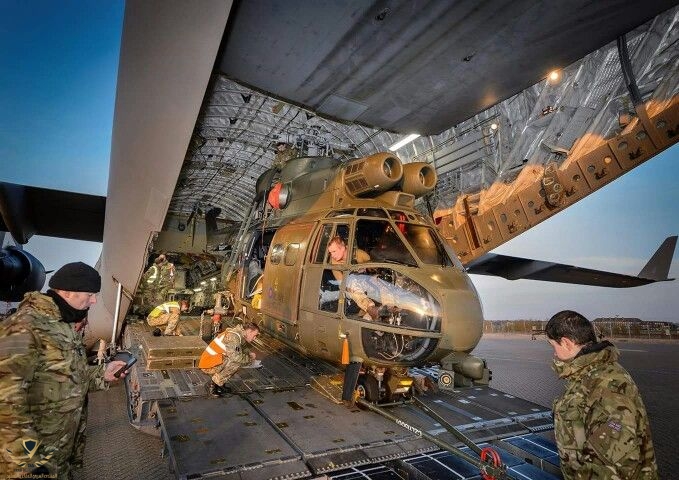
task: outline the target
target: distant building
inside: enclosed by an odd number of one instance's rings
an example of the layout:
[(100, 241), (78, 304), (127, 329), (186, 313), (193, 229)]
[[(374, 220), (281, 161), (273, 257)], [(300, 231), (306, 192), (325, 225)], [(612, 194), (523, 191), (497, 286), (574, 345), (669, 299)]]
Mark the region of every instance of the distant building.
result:
[(600, 323), (604, 322), (609, 323), (634, 324), (640, 324), (644, 322), (638, 318), (616, 317), (601, 317), (593, 320), (594, 323)]

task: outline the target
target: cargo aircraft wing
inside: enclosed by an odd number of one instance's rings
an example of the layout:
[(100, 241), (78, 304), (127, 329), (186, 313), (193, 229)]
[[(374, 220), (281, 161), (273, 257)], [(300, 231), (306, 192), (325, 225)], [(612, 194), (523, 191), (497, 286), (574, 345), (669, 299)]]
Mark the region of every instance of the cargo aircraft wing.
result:
[(101, 196), (50, 189), (4, 182), (0, 182), (0, 231), (10, 232), (15, 241), (22, 245), (27, 243), (33, 234), (80, 240), (99, 242), (103, 239), (106, 198)]
[(495, 276), (499, 276), (509, 280), (528, 279), (554, 282), (618, 288), (636, 287), (656, 282), (675, 280), (667, 277), (677, 241), (677, 236), (667, 237), (637, 276), (628, 275), (585, 268), (558, 263), (490, 253), (484, 255), (472, 261), (466, 266), (468, 273)]

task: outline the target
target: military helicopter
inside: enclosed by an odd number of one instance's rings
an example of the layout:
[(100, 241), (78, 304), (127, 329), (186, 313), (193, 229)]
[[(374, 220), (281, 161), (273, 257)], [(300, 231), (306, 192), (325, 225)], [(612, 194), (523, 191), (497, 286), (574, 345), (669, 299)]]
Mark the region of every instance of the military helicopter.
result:
[[(221, 275), (235, 311), (247, 320), (261, 324), (269, 333), (306, 355), (353, 366), (345, 370), (345, 395), (358, 381), (358, 394), (372, 402), (392, 401), (411, 394), (412, 378), (408, 377), (407, 367), (438, 363), (444, 368), (440, 381), (453, 385), (488, 384), (490, 374), (484, 361), (470, 354), (482, 336), (483, 316), (479, 297), (466, 269), (431, 217), (416, 208), (416, 200), (432, 192), (438, 179), (435, 170), (427, 163), (404, 164), (392, 153), (380, 153), (342, 163), (330, 157), (296, 157), (261, 174), (256, 185), (256, 222), (245, 227)], [(671, 239), (664, 244), (638, 278), (612, 274), (618, 283), (635, 279), (643, 283), (665, 280), (675, 245)], [(491, 266), (498, 261), (491, 256), (474, 262), (474, 271), (496, 274)], [(605, 273), (561, 265), (579, 271), (576, 281), (588, 283), (587, 277), (600, 279)], [(208, 229), (208, 244), (219, 244), (223, 240), (213, 226)], [(333, 257), (332, 249), (345, 249), (344, 255)]]
[[(472, 350), (481, 337), (482, 313), (478, 295), (454, 252), (440, 236), (431, 221), (414, 208), (415, 199), (431, 191), (436, 183), (436, 172), (427, 164), (412, 163), (404, 166), (396, 156), (384, 152), (342, 164), (329, 157), (301, 157), (290, 160), (280, 169), (271, 169), (258, 179), (256, 196), (264, 210), (259, 221), (245, 236), (236, 274), (224, 271), (236, 310), (251, 320), (258, 321), (272, 334), (306, 354), (331, 361), (339, 361), (345, 348), (345, 362), (363, 364), (359, 383), (362, 393), (373, 402), (409, 392), (412, 380), (406, 375), (406, 367), (440, 360), (451, 354), (465, 357), (466, 376), (480, 381), (489, 374), (482, 363), (463, 353)], [(348, 252), (363, 251), (370, 259), (360, 264), (353, 260), (333, 261), (328, 252), (334, 238)], [(373, 317), (365, 309), (369, 304)]]

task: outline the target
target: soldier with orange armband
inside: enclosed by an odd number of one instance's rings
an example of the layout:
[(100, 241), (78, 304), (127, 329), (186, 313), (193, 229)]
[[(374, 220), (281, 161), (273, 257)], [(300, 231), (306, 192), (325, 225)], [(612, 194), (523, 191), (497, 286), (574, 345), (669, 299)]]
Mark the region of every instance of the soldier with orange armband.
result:
[(215, 397), (220, 396), (227, 392), (223, 385), (241, 366), (252, 364), (256, 358), (255, 352), (247, 352), (247, 345), (243, 346), (243, 340), (249, 344), (259, 335), (259, 327), (253, 323), (247, 323), (226, 330), (215, 337), (206, 348), (199, 361), (199, 367), (203, 372), (212, 376), (211, 380), (207, 385), (208, 395)]

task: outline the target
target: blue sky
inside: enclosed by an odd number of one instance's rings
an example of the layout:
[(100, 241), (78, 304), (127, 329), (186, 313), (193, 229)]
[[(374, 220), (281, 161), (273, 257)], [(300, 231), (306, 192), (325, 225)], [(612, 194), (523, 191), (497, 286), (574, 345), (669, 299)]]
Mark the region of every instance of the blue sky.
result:
[[(0, 5), (0, 57), (3, 61), (0, 77), (0, 180), (17, 183), (102, 195), (106, 194), (119, 51), (124, 5), (122, 1), (4, 1)], [(663, 239), (679, 232), (679, 189), (674, 186), (679, 179), (679, 145), (667, 151), (565, 211), (500, 247), (497, 252), (631, 274), (637, 274)], [(564, 308), (575, 309), (590, 317), (605, 316), (634, 316), (646, 319), (679, 320), (679, 281), (621, 290), (545, 283), (525, 280), (515, 281), (473, 275), (488, 319), (545, 318)], [(26, 247), (50, 270), (70, 261), (81, 260), (94, 265), (101, 250), (100, 244), (34, 236)], [(676, 259), (670, 274), (679, 275)]]

